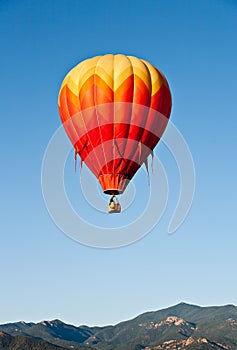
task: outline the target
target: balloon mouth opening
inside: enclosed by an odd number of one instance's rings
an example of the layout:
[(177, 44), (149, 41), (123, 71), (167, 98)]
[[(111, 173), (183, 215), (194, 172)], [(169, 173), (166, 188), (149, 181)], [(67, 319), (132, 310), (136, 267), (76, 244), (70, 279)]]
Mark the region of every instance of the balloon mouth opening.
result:
[(99, 182), (101, 186), (104, 193), (110, 195), (119, 195), (123, 193), (127, 186), (131, 178), (127, 175), (123, 174), (102, 174), (104, 175), (99, 175)]
[(102, 191), (106, 194), (111, 195), (119, 195), (123, 193), (123, 190), (113, 189), (109, 189)]

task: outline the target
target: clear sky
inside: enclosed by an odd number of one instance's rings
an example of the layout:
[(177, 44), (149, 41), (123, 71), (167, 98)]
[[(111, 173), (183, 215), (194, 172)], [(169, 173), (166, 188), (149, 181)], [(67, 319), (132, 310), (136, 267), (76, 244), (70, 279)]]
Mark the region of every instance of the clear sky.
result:
[[(0, 4), (1, 61), (1, 140), (1, 226), (0, 257), (1, 275), (0, 298), (0, 323), (19, 320), (36, 321), (59, 318), (66, 322), (77, 324), (99, 325), (112, 324), (133, 317), (142, 312), (162, 308), (182, 301), (202, 305), (237, 304), (237, 278), (236, 182), (237, 78), (237, 6), (235, 0), (177, 0), (155, 1), (103, 0), (99, 1), (71, 0), (21, 0), (2, 0)], [(57, 96), (63, 77), (75, 64), (88, 57), (107, 53), (121, 53), (134, 55), (148, 60), (162, 70), (169, 81), (173, 97), (172, 121), (179, 129), (188, 143), (194, 159), (196, 172), (196, 192), (191, 210), (184, 223), (174, 235), (167, 235), (167, 227), (178, 197), (178, 173), (174, 162), (162, 143), (156, 151), (166, 169), (170, 185), (170, 194), (167, 209), (159, 225), (149, 234), (134, 244), (118, 249), (95, 249), (74, 242), (61, 232), (52, 221), (46, 209), (41, 190), (41, 166), (45, 149), (51, 137), (60, 124), (57, 108)], [(73, 174), (73, 160), (68, 159), (66, 187), (70, 193), (78, 193), (78, 204), (82, 194), (79, 189), (79, 175)], [(145, 175), (135, 178), (137, 192), (147, 186)], [(143, 207), (142, 199), (138, 196), (129, 212)], [(93, 217), (93, 212), (88, 206), (85, 215)], [(100, 220), (106, 224), (107, 215)]]

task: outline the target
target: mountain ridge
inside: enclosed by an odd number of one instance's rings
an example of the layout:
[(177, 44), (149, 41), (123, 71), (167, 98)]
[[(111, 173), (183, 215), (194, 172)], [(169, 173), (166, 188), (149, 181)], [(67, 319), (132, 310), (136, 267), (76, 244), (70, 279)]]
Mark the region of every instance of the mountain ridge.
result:
[(120, 322), (116, 325), (100, 326), (88, 326), (84, 325), (76, 326), (72, 324), (67, 324), (58, 319), (43, 321), (37, 323), (20, 321), (13, 323), (7, 323), (0, 325), (0, 331), (6, 332), (12, 336), (23, 336), (43, 340), (55, 345), (70, 349), (119, 350), (156, 350), (160, 349), (170, 350), (179, 348), (188, 350), (211, 349), (237, 350), (237, 306), (230, 304), (219, 306), (200, 306), (182, 302), (170, 307), (155, 311), (149, 311), (141, 314), (129, 320)]
[(114, 327), (120, 324), (125, 322), (132, 321), (144, 315), (153, 314), (159, 312), (167, 311), (179, 307), (192, 307), (198, 309), (211, 309), (226, 308), (228, 307), (233, 308), (237, 308), (237, 305), (233, 304), (216, 305), (202, 306), (190, 303), (184, 302), (178, 302), (180, 303), (176, 304), (170, 306), (155, 310), (151, 310), (143, 312), (142, 313), (132, 317), (127, 320), (122, 320), (117, 323), (113, 324), (97, 325), (93, 325), (89, 326), (85, 324), (81, 324), (77, 325), (73, 323), (68, 323), (57, 318), (51, 320), (43, 319), (37, 322), (27, 322), (23, 320), (19, 320), (14, 322), (5, 322), (0, 324), (0, 326), (10, 324), (16, 324), (35, 325), (44, 322), (57, 322), (69, 325), (76, 327), (100, 328), (110, 327)]

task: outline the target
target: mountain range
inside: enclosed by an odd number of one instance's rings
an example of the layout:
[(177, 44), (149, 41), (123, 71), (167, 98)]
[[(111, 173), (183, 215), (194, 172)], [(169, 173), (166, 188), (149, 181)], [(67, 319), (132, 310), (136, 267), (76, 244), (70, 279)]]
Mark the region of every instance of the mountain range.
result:
[(85, 350), (168, 350), (186, 349), (189, 350), (213, 349), (220, 350), (237, 350), (237, 307), (233, 305), (229, 305), (214, 307), (203, 307), (182, 303), (180, 304), (164, 309), (157, 311), (144, 313), (131, 320), (125, 321), (113, 326), (95, 327), (69, 325), (59, 320), (45, 321), (38, 323), (26, 323), (23, 321), (5, 324), (0, 325), (0, 350), (4, 349), (13, 350), (58, 350), (62, 349)]

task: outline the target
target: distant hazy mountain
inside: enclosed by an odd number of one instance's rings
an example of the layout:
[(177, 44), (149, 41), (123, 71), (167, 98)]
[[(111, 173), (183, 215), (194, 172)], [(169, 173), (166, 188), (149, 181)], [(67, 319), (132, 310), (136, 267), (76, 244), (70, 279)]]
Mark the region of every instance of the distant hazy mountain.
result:
[(2, 325), (0, 325), (0, 330), (13, 336), (20, 335), (36, 338), (70, 349), (124, 350), (174, 350), (178, 349), (197, 350), (205, 349), (230, 350), (237, 350), (237, 307), (230, 305), (218, 307), (201, 307), (182, 303), (175, 306), (165, 309), (153, 312), (147, 312), (131, 320), (120, 323), (114, 326), (99, 327), (75, 326), (66, 324), (58, 320), (50, 321), (44, 321), (36, 324), (20, 322)]

